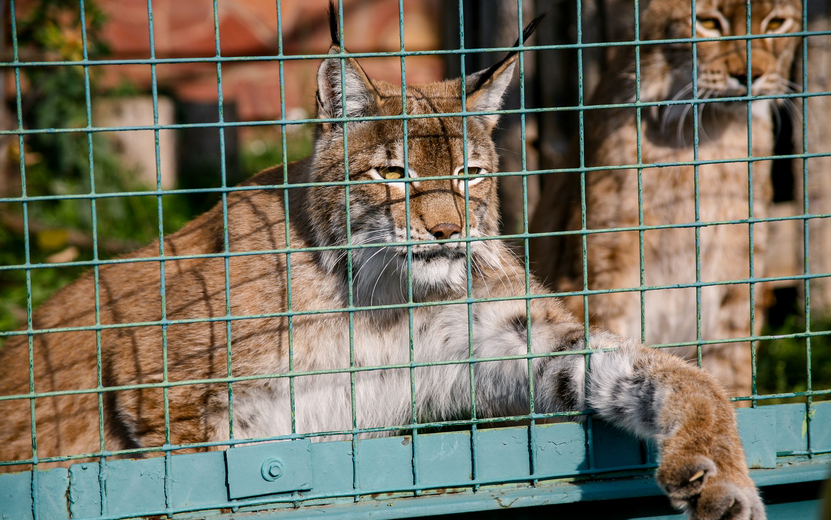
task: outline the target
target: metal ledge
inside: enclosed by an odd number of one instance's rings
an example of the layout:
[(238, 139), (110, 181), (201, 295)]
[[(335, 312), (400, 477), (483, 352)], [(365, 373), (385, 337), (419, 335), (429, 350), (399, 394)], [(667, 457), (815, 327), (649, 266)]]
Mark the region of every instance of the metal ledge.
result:
[[(354, 455), (352, 442), (309, 442), (305, 440), (237, 447), (226, 451), (132, 460), (116, 460), (74, 465), (68, 469), (38, 470), (33, 490), (31, 472), (0, 475), (0, 519), (117, 519), (156, 515), (175, 515), (185, 517), (244, 518), (256, 510), (258, 520), (275, 517), (397, 518), (531, 507), (552, 507), (572, 503), (643, 498), (624, 507), (659, 509), (674, 517), (652, 476), (656, 463), (655, 448), (596, 420), (588, 436), (588, 423), (566, 423), (477, 430), (473, 444), (470, 431), (405, 436), (360, 440)], [(737, 410), (740, 430), (754, 481), (761, 487), (772, 489), (793, 484), (816, 482), (827, 477), (831, 454), (831, 402), (812, 404), (777, 405)], [(776, 511), (807, 511), (817, 507), (813, 498), (803, 497), (770, 506), (769, 518), (777, 518)], [(626, 512), (633, 518), (654, 518), (635, 511)], [(277, 487), (262, 486), (262, 480), (278, 483)], [(280, 488), (284, 474), (293, 481)]]

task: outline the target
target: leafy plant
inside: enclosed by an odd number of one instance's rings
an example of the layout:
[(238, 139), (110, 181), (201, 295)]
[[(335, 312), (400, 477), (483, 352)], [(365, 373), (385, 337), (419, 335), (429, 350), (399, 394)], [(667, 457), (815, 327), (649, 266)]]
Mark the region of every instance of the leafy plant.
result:
[[(780, 339), (769, 339), (760, 342), (757, 359), (757, 392), (762, 395), (767, 394), (778, 394), (794, 392), (803, 392), (807, 390), (809, 353), (807, 339), (789, 337)], [(819, 334), (810, 338), (810, 362), (812, 390), (831, 389), (831, 315), (813, 320), (811, 330)], [(789, 335), (805, 331), (804, 317), (792, 313), (779, 327), (765, 331), (766, 336), (776, 336)], [(766, 399), (762, 404), (773, 404), (789, 402), (805, 402), (805, 397)], [(816, 396), (813, 400), (826, 400), (830, 396)]]
[[(111, 141), (101, 133), (49, 131), (27, 135), (24, 140), (22, 175), (26, 177), (26, 196), (79, 195), (115, 193), (135, 192), (139, 195), (91, 199), (71, 198), (27, 203), (30, 263), (93, 259), (92, 236), (98, 237), (98, 258), (107, 258), (157, 238), (159, 234), (158, 215), (161, 204), (163, 234), (172, 232), (194, 216), (189, 203), (180, 195), (164, 195), (160, 203), (156, 195), (140, 195), (147, 188), (136, 181), (137, 173), (123, 164)], [(22, 203), (0, 204), (0, 264), (22, 268), (0, 271), (0, 330), (11, 330), (26, 324), (28, 292), (35, 308), (59, 288), (73, 280), (83, 271), (83, 267), (38, 268), (30, 271), (31, 290), (27, 289), (26, 260)], [(89, 67), (89, 97), (87, 91), (84, 67), (77, 65), (22, 67), (24, 88), (21, 97), (25, 127), (31, 129), (82, 129), (88, 124), (88, 98), (98, 95), (96, 67)], [(80, 6), (76, 0), (40, 0), (18, 24), (18, 38), (22, 52), (42, 60), (78, 61), (84, 58)], [(88, 0), (84, 3), (88, 57), (95, 58), (108, 53), (100, 33), (106, 18), (94, 2)], [(18, 144), (15, 138), (11, 144), (14, 151)], [(16, 168), (19, 163), (12, 160), (11, 167)]]

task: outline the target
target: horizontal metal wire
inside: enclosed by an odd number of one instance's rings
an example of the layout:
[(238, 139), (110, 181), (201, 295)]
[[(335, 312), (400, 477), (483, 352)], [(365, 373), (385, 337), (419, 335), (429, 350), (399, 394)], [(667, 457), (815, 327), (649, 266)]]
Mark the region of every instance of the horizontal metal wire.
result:
[(21, 464), (60, 462), (102, 457), (114, 457), (178, 451), (189, 449), (198, 449), (239, 446), (264, 442), (270, 442), (310, 438), (315, 438), (364, 434), (369, 433), (400, 433), (420, 429), (426, 429), (433, 430), (443, 428), (463, 427), (478, 424), (499, 424), (507, 422), (515, 422), (531, 420), (541, 420), (575, 418), (594, 414), (593, 410), (589, 409), (582, 411), (572, 411), (528, 414), (502, 417), (469, 419), (461, 419), (427, 422), (419, 422), (404, 425), (337, 430), (245, 439), (232, 439), (221, 441), (180, 444), (167, 444), (155, 447), (137, 448), (110, 451), (106, 450), (72, 455), (25, 459), (14, 461), (0, 461), (0, 466), (16, 465)]
[(357, 312), (379, 310), (400, 309), (482, 303), (504, 301), (513, 301), (541, 299), (555, 297), (582, 296), (634, 292), (645, 292), (670, 289), (699, 288), (724, 285), (741, 285), (780, 281), (824, 279), (831, 277), (831, 272), (773, 277), (757, 277), (732, 280), (705, 281), (637, 287), (629, 287), (610, 289), (585, 289), (579, 291), (478, 298), (471, 298), (430, 302), (418, 302), (371, 306), (351, 306), (339, 308), (303, 311), (291, 311), (237, 316), (231, 315), (214, 317), (183, 319), (168, 319), (146, 322), (137, 322), (70, 327), (61, 327), (0, 332), (0, 336), (29, 336), (62, 332), (76, 332), (143, 327), (165, 326), (187, 324), (225, 322), (256, 319)]
[[(217, 64), (245, 62), (280, 61), (313, 61), (325, 59), (354, 58), (397, 58), (415, 56), (439, 56), (510, 52), (517, 50), (517, 47), (506, 47), (481, 47), (477, 48), (397, 51), (302, 54), (295, 55), (281, 54), (254, 56), (223, 56), (219, 53), (214, 56), (200, 56), (176, 58), (99, 59), (39, 61), (23, 61), (17, 60), (0, 62), (1, 68), (14, 68), (60, 66), (146, 65), (182, 64), (201, 63)], [(554, 50), (576, 50), (597, 48), (632, 47), (702, 43), (724, 41), (743, 41), (824, 36), (831, 35), (831, 31), (805, 31), (784, 34), (758, 34), (712, 37), (698, 37), (671, 39), (639, 40), (640, 39), (612, 42), (588, 42), (542, 45), (522, 45), (519, 49), (524, 52)]]
[[(345, 374), (353, 374), (386, 370), (420, 368), (455, 365), (469, 365), (497, 361), (528, 360), (569, 356), (583, 356), (600, 351), (593, 349), (583, 349), (565, 352), (533, 353), (509, 356), (489, 357), (427, 362), (413, 362), (373, 366), (356, 366), (334, 369), (284, 372), (280, 373), (214, 378), (196, 379), (91, 388), (4, 395), (0, 396), (0, 402), (75, 395), (103, 394), (114, 392), (136, 390), (159, 389), (211, 384), (223, 384), (250, 381), (292, 378), (306, 376)], [(766, 340), (798, 339), (831, 336), (831, 330), (768, 336), (753, 336), (742, 338), (731, 338), (670, 343), (650, 346), (657, 349), (716, 344), (739, 343), (751, 341)], [(807, 395), (826, 395), (831, 389), (802, 392), (790, 392), (775, 394), (764, 394), (766, 399), (774, 399)], [(762, 399), (761, 395), (746, 397), (737, 397), (733, 400)], [(557, 414), (580, 414), (583, 412), (557, 412)], [(497, 422), (503, 418), (491, 419)], [(329, 432), (321, 435), (333, 435)], [(310, 433), (305, 435), (319, 435)]]
[[(268, 379), (291, 378), (301, 376), (307, 376), (356, 373), (384, 370), (419, 368), (454, 365), (465, 365), (497, 361), (524, 360), (570, 356), (582, 356), (611, 349), (582, 349), (562, 352), (530, 353), (507, 356), (485, 357), (474, 357), (440, 361), (420, 362), (415, 361), (404, 363), (364, 366), (353, 366), (335, 369), (296, 371), (229, 377), (185, 380), (92, 388), (29, 393), (0, 396), (0, 401), (87, 394), (114, 392), (128, 390), (153, 389), (204, 384), (228, 383)], [(831, 331), (814, 331), (772, 335), (755, 335), (744, 337), (677, 342), (651, 345), (656, 349), (715, 344), (738, 343), (750, 341), (796, 339), (831, 336)]]
[(641, 108), (680, 105), (704, 105), (722, 103), (770, 100), (797, 99), (831, 96), (831, 92), (799, 92), (764, 95), (751, 95), (714, 98), (702, 98), (656, 101), (638, 101), (626, 103), (606, 104), (590, 104), (532, 108), (504, 109), (488, 111), (472, 111), (376, 116), (357, 116), (345, 118), (317, 118), (238, 121), (223, 121), (199, 123), (187, 123), (101, 127), (92, 126), (60, 128), (34, 129), (20, 128), (16, 129), (0, 130), (0, 135), (29, 135), (71, 133), (89, 133), (161, 130), (175, 130), (201, 128), (250, 127), (265, 126), (279, 126), (330, 123), (341, 123), (375, 121), (400, 120), (404, 121), (411, 120), (452, 117), (467, 117), (487, 115), (540, 114), (554, 112), (584, 111), (623, 108)]
[(303, 311), (291, 311), (238, 316), (230, 315), (214, 317), (183, 319), (168, 319), (146, 322), (137, 322), (70, 327), (61, 327), (0, 332), (0, 336), (28, 336), (61, 332), (78, 332), (143, 327), (164, 326), (200, 323), (229, 322), (256, 319), (340, 313), (349, 313), (378, 310), (401, 309), (482, 303), (504, 301), (522, 301), (555, 297), (580, 296), (634, 292), (644, 292), (671, 289), (698, 288), (723, 285), (741, 285), (780, 281), (824, 279), (831, 277), (831, 272), (773, 277), (757, 277), (732, 280), (705, 281), (637, 287), (629, 287), (610, 289), (587, 289), (570, 292), (557, 292), (511, 296), (472, 298), (426, 302), (418, 302), (371, 306), (351, 306), (339, 308)]
[[(264, 185), (185, 189), (165, 189), (95, 193), (50, 195), (28, 195), (16, 197), (1, 197), (0, 203), (12, 203), (69, 200), (89, 200), (144, 196), (156, 196), (189, 194), (224, 193), (269, 190), (282, 190), (313, 187), (335, 187), (372, 184), (405, 183), (420, 182), (426, 179), (406, 177), (394, 180), (382, 179), (363, 179), (339, 181), (295, 183)], [(469, 179), (484, 177), (498, 178), (503, 177), (526, 177), (550, 174), (585, 173), (590, 172), (708, 165), (715, 164), (752, 163), (780, 159), (811, 159), (831, 156), (831, 151), (820, 153), (801, 153), (764, 156), (755, 156), (721, 159), (647, 163), (585, 167), (527, 170), (519, 172), (492, 172), (476, 174), (442, 175), (429, 177), (430, 181)], [(509, 236), (502, 234), (502, 239)]]
[[(325, 251), (343, 251), (380, 248), (385, 247), (403, 247), (421, 244), (420, 241), (409, 240), (398, 242), (381, 242), (335, 246), (291, 247), (253, 251), (226, 252), (185, 255), (131, 257), (104, 260), (98, 259), (94, 260), (50, 263), (10, 264), (6, 266), (0, 266), (0, 271), (25, 269), (30, 270), (47, 269), (58, 267), (86, 267), (98, 265), (113, 265), (133, 263), (156, 263), (163, 261), (228, 258), (279, 254), (310, 253)], [(731, 220), (703, 221), (674, 224), (647, 225), (609, 228), (530, 233), (482, 237), (473, 237), (454, 239), (434, 240), (435, 243), (462, 243), (485, 242), (493, 240), (534, 238), (550, 236), (589, 235), (624, 232), (712, 227), (724, 225), (751, 224), (799, 220), (806, 221), (831, 218), (831, 214), (817, 214), (815, 215), (799, 215)], [(779, 277), (785, 279), (798, 279), (801, 275)], [(748, 280), (757, 281), (761, 279), (751, 278)], [(571, 294), (569, 293), (553, 293), (557, 294)]]

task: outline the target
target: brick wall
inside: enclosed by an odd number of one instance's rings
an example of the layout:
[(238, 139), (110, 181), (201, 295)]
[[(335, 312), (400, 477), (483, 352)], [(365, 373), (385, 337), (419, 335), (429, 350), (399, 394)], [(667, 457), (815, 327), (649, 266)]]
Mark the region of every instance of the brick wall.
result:
[[(212, 57), (216, 55), (212, 1), (155, 0), (153, 4), (156, 58)], [(221, 0), (219, 4), (219, 31), (221, 55), (225, 57), (244, 56), (273, 56), (279, 52), (276, 0)], [(280, 88), (279, 67), (276, 60), (222, 64), (223, 94), (225, 99), (236, 103), (239, 120), (264, 120), (280, 118)], [(390, 0), (344, 0), (344, 31), (347, 48), (354, 52), (395, 51), (399, 49), (398, 1)], [(150, 56), (147, 8), (147, 0), (98, 0), (98, 4), (107, 15), (104, 36), (112, 52), (111, 58), (146, 58)], [(326, 14), (327, 0), (282, 1), (282, 30), (285, 55), (325, 53), (330, 43)], [(214, 63), (157, 65), (158, 86), (181, 102), (209, 102), (217, 100), (217, 72)], [(436, 20), (440, 9), (439, 0), (404, 0), (406, 50), (440, 49), (440, 27)], [(309, 112), (313, 109), (314, 79), (319, 60), (285, 61), (285, 94), (287, 111), (299, 107)], [(149, 90), (151, 78), (149, 65), (106, 66), (105, 83), (113, 86), (126, 79), (143, 90)], [(439, 56), (407, 59), (407, 81), (418, 83), (442, 79), (444, 72), (442, 60)], [(371, 77), (398, 82), (400, 75), (398, 58), (361, 60)]]

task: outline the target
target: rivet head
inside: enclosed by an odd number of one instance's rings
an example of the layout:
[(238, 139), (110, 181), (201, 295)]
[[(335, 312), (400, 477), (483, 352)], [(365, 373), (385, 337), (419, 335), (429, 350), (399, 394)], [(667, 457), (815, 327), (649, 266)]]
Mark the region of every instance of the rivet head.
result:
[(269, 458), (262, 464), (261, 473), (263, 479), (270, 482), (275, 481), (283, 475), (283, 462), (278, 458)]

